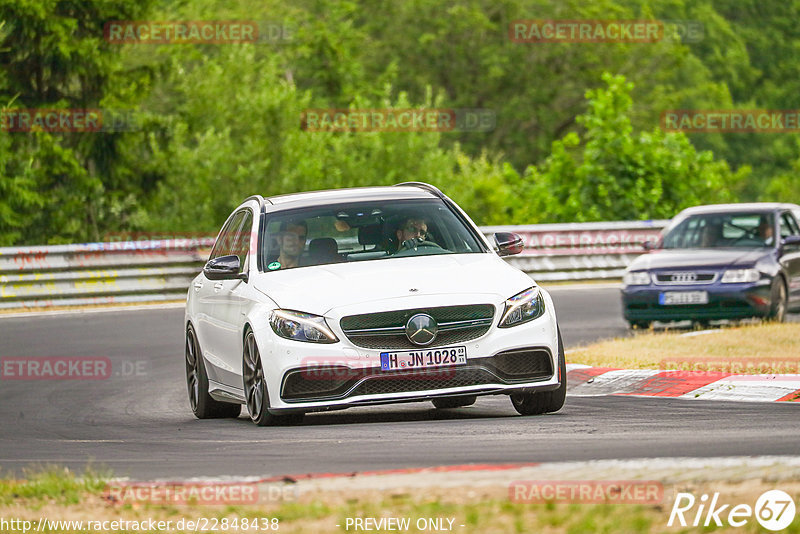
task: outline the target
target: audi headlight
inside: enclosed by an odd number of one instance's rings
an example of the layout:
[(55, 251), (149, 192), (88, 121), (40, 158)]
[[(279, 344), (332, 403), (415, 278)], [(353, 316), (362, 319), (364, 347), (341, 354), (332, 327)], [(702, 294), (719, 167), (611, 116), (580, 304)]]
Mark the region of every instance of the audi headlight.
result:
[(725, 271), (721, 280), (722, 283), (744, 283), (755, 282), (759, 280), (762, 274), (756, 269), (750, 268), (748, 269), (734, 269)]
[(623, 277), (623, 284), (627, 286), (636, 285), (649, 285), (651, 282), (650, 274), (646, 271), (635, 271), (631, 272), (626, 272)]
[(538, 287), (532, 287), (506, 300), (504, 312), (498, 326), (501, 328), (512, 327), (535, 319), (543, 315), (544, 311), (544, 302)]
[(281, 337), (298, 341), (317, 343), (335, 343), (339, 341), (333, 332), (328, 327), (323, 317), (306, 313), (278, 309), (280, 310), (273, 310), (269, 318), (269, 322), (274, 332)]

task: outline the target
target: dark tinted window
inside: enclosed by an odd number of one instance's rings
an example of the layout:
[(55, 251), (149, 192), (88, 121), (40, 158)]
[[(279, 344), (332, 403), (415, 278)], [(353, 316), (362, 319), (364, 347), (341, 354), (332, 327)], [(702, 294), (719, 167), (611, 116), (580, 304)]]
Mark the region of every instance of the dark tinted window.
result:
[(216, 240), (211, 254), (210, 259), (234, 254), (235, 246), (238, 235), (238, 231), (241, 226), (246, 213), (243, 209), (233, 215), (224, 226)]
[(236, 232), (231, 253), (237, 255), (240, 260), (241, 272), (246, 271), (246, 261), (249, 251), (252, 233), (253, 217), (251, 210), (247, 210), (245, 213), (244, 219), (241, 225)]
[(800, 231), (798, 231), (797, 223), (789, 212), (782, 213), (781, 221), (780, 234), (782, 238), (787, 237), (791, 235), (796, 235), (800, 234)]

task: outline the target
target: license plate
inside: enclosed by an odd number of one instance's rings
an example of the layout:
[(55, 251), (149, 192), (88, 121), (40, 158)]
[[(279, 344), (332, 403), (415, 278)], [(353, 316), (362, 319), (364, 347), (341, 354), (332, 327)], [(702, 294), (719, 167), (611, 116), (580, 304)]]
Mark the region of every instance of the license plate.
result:
[(659, 294), (659, 303), (662, 305), (681, 305), (704, 304), (708, 304), (708, 293), (704, 291), (691, 291), (687, 292), (664, 292)]
[(400, 351), (384, 352), (380, 354), (381, 366), (381, 370), (386, 371), (402, 370), (461, 365), (466, 364), (466, 346), (458, 346), (456, 347), (445, 347), (433, 349), (425, 349), (409, 351)]

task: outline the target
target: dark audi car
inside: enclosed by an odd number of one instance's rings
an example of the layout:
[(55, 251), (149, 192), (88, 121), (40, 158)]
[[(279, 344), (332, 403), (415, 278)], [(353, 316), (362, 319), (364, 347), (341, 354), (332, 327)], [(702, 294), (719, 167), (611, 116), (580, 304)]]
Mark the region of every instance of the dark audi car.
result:
[(762, 317), (783, 321), (786, 311), (800, 310), (800, 206), (793, 204), (755, 203), (700, 206), (687, 209), (676, 216), (662, 233), (657, 243), (644, 243), (648, 253), (637, 258), (627, 269), (623, 279), (622, 300), (624, 316), (632, 327), (646, 328), (654, 321), (692, 320), (703, 324), (711, 320)]

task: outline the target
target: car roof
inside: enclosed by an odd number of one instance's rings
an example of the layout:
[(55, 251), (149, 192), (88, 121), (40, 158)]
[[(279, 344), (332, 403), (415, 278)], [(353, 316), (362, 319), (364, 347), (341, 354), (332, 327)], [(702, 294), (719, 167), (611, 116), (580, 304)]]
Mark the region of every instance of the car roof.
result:
[(316, 206), (328, 203), (337, 203), (415, 199), (426, 199), (439, 198), (434, 192), (418, 186), (401, 186), (381, 186), (335, 189), (294, 193), (275, 196), (265, 198), (268, 211), (273, 211)]
[(688, 208), (682, 211), (680, 215), (685, 216), (699, 214), (719, 213), (742, 212), (767, 212), (781, 210), (800, 210), (800, 206), (794, 204), (770, 202), (758, 202), (756, 203), (740, 203), (722, 204), (697, 206)]

